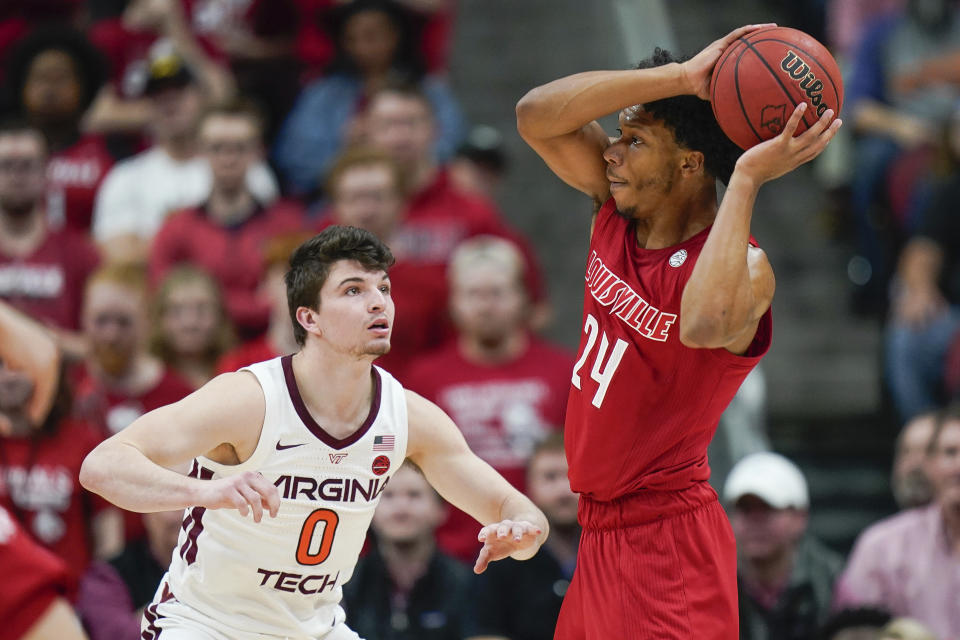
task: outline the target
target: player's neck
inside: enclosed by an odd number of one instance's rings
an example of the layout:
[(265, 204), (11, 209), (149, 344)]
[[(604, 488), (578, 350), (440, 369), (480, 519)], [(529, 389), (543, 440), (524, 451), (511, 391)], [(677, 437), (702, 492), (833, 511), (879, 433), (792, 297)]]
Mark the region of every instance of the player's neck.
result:
[[(292, 359), (293, 373), (301, 396), (307, 409), (317, 423), (332, 436), (341, 439), (350, 435), (367, 417), (372, 402), (373, 386), (371, 375), (371, 361), (354, 357), (342, 357), (324, 350), (316, 344), (309, 342)], [(310, 384), (309, 381), (322, 381), (322, 384)]]
[(652, 217), (636, 220), (635, 227), (638, 246), (650, 250), (660, 249), (674, 246), (687, 240), (712, 224), (716, 216), (717, 205), (715, 192), (705, 188), (687, 193), (680, 191), (675, 198), (668, 200)]
[(505, 336), (502, 340), (494, 341), (484, 341), (479, 338), (461, 334), (458, 338), (458, 347), (461, 354), (465, 359), (475, 364), (488, 365), (495, 365), (516, 360), (529, 346), (529, 337), (525, 330), (520, 329)]

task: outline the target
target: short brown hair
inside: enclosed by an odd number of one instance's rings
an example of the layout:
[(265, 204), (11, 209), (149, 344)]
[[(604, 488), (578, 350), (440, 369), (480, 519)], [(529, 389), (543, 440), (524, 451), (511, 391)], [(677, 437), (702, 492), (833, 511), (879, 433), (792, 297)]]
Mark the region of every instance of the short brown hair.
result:
[(199, 117), (197, 132), (201, 130), (208, 119), (216, 116), (246, 118), (253, 124), (257, 141), (261, 141), (266, 123), (264, 112), (255, 102), (247, 98), (237, 97), (208, 106)]
[(84, 294), (88, 295), (90, 290), (97, 284), (106, 283), (113, 284), (130, 291), (146, 296), (148, 291), (148, 276), (146, 266), (140, 263), (128, 262), (113, 262), (101, 266), (90, 274), (85, 284)]
[(324, 188), (327, 196), (334, 199), (340, 181), (346, 173), (358, 167), (385, 166), (389, 169), (393, 179), (394, 187), (399, 195), (403, 198), (407, 193), (408, 187), (406, 173), (399, 163), (391, 156), (385, 152), (368, 147), (356, 146), (347, 149), (337, 158), (327, 174)]
[(290, 268), (285, 277), (288, 306), (296, 340), (301, 347), (305, 344), (306, 332), (296, 318), (297, 309), (301, 307), (317, 309), (320, 303), (320, 292), (334, 263), (341, 260), (355, 261), (369, 271), (388, 270), (394, 263), (394, 258), (389, 248), (373, 234), (368, 231), (351, 226), (333, 225), (300, 245), (290, 257)]

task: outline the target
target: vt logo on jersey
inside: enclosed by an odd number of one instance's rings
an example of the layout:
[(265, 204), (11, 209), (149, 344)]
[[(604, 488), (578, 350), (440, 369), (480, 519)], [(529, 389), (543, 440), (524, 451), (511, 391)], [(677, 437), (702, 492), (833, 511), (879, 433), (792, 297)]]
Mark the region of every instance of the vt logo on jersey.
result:
[(330, 462), (334, 464), (339, 464), (342, 460), (346, 458), (348, 454), (346, 453), (330, 453), (329, 456)]

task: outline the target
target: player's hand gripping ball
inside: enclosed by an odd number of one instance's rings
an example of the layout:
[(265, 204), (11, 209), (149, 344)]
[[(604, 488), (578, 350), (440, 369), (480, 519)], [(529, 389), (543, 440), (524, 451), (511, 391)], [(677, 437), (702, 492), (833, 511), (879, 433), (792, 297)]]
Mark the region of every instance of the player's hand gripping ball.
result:
[(798, 135), (814, 124), (827, 109), (832, 109), (835, 117), (840, 113), (843, 101), (843, 83), (836, 61), (822, 44), (805, 32), (785, 27), (769, 27), (750, 32), (729, 45), (715, 65), (711, 79), (710, 96), (715, 117), (725, 134), (741, 148), (747, 149), (780, 133), (797, 105), (804, 101), (809, 104), (795, 135)]

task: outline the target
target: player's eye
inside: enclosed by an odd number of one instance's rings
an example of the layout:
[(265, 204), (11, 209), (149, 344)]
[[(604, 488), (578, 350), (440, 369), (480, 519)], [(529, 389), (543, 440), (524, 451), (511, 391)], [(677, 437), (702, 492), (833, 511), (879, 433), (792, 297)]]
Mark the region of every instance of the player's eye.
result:
[(380, 291), (386, 294), (390, 293), (390, 286), (388, 285), (381, 285), (380, 287)]
[(359, 292), (359, 288), (355, 287), (350, 287), (344, 292), (348, 295), (355, 295)]
[(635, 136), (631, 138), (631, 144), (635, 145), (639, 144), (642, 144), (642, 140)]

